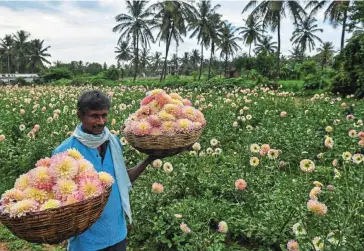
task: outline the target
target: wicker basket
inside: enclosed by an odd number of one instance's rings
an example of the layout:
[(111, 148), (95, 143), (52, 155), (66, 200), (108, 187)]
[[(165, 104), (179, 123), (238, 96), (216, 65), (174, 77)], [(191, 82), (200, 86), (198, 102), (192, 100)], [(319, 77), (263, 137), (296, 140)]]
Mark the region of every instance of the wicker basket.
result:
[(129, 144), (139, 151), (145, 153), (149, 155), (160, 155), (167, 154), (176, 153), (180, 152), (187, 147), (195, 143), (199, 138), (202, 133), (203, 129), (192, 131), (192, 132), (188, 134), (162, 135), (154, 136), (156, 135), (147, 135), (141, 136), (128, 132), (124, 132), (124, 135)]
[(100, 216), (105, 206), (111, 191), (111, 187), (102, 195), (66, 206), (54, 209), (50, 209), (45, 211), (30, 213), (24, 216), (17, 218), (10, 218), (9, 216), (0, 214), (0, 221), (15, 235), (20, 238), (32, 243), (37, 243), (58, 244), (70, 238), (80, 234), (87, 230)]

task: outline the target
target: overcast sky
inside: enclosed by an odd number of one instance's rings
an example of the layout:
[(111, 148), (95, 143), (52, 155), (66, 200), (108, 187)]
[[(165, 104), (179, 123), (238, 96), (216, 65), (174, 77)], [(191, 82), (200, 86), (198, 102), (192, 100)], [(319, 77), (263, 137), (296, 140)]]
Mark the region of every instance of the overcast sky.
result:
[[(52, 56), (49, 61), (54, 62), (58, 60), (64, 62), (77, 61), (107, 63), (108, 65), (116, 64), (114, 49), (118, 40), (118, 34), (112, 32), (112, 28), (117, 24), (114, 19), (117, 14), (125, 13), (125, 1), (105, 0), (95, 1), (9, 1), (0, 0), (0, 37), (10, 34), (22, 29), (31, 33), (31, 38), (45, 39), (45, 46), (51, 46), (49, 51)], [(242, 15), (241, 13), (248, 1), (219, 1), (213, 0), (212, 5), (219, 4), (222, 7), (218, 9), (218, 13), (222, 14), (224, 19), (229, 21), (235, 26), (239, 27), (244, 25), (242, 20), (249, 13)], [(334, 29), (327, 23), (323, 22), (322, 12), (317, 15), (319, 27), (324, 29), (324, 32), (319, 35), (323, 41), (331, 41), (335, 46), (335, 50), (340, 48), (341, 27)], [(288, 55), (292, 47), (289, 40), (294, 29), (292, 20), (288, 17), (283, 20), (282, 25), (282, 45), (281, 49), (282, 53)], [(178, 49), (178, 55), (182, 56), (184, 52), (189, 52), (193, 49), (199, 49), (196, 39), (189, 39), (188, 36)], [(161, 51), (164, 55), (165, 47), (165, 43), (157, 44), (152, 45), (151, 51)], [(175, 53), (176, 49), (176, 45), (171, 45), (171, 52)], [(241, 44), (243, 51), (248, 51), (248, 48)], [(276, 40), (277, 34), (269, 32)]]

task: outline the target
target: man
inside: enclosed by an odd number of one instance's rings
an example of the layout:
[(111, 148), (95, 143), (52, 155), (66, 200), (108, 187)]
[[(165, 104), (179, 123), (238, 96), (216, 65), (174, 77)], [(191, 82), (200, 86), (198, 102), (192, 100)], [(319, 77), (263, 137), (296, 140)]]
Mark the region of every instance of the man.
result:
[(122, 146), (118, 138), (110, 133), (106, 126), (108, 118), (108, 114), (110, 106), (110, 100), (103, 92), (96, 90), (91, 90), (83, 93), (79, 98), (77, 104), (77, 114), (81, 124), (77, 126), (71, 137), (67, 139), (58, 146), (53, 153), (53, 155), (71, 148), (77, 149), (86, 159), (92, 163), (98, 172), (103, 171), (107, 172), (113, 176), (116, 182), (113, 184), (111, 193), (107, 203), (99, 219), (88, 229), (83, 233), (69, 240), (68, 247), (68, 251), (125, 251), (127, 231), (125, 214), (131, 219), (131, 214), (129, 198), (129, 192), (131, 185), (152, 161), (159, 158), (167, 157), (167, 155), (163, 156), (149, 156), (132, 169), (127, 170), (123, 158)]

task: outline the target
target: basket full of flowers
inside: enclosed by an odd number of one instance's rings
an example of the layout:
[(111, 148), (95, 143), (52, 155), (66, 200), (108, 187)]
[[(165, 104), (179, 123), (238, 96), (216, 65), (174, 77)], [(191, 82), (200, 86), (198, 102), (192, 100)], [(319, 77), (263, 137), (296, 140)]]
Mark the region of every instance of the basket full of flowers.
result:
[(198, 140), (206, 124), (206, 121), (202, 112), (194, 108), (190, 100), (183, 98), (177, 93), (168, 94), (164, 91), (160, 89), (149, 91), (146, 96), (140, 103), (140, 107), (135, 113), (131, 114), (125, 123), (124, 134), (127, 141), (136, 149), (141, 152), (151, 155), (178, 153)]
[(16, 180), (14, 188), (8, 190), (1, 196), (0, 205), (0, 221), (4, 225), (16, 236), (29, 242), (38, 243), (58, 244), (65, 240), (78, 235), (82, 233), (90, 227), (100, 216), (105, 206), (111, 192), (111, 188), (114, 181), (113, 177), (109, 174), (105, 172), (97, 172), (91, 163), (85, 159), (76, 149), (70, 149), (66, 151), (55, 155), (51, 158), (44, 158), (39, 160), (34, 168), (22, 175)]

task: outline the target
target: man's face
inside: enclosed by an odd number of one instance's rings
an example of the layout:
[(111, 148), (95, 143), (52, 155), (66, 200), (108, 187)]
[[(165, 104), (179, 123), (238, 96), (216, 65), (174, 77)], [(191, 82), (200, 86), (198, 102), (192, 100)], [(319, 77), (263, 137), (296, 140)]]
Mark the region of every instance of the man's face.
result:
[(87, 133), (96, 135), (102, 133), (104, 128), (106, 125), (108, 118), (108, 110), (106, 107), (105, 109), (99, 110), (89, 110), (83, 115), (81, 115), (79, 111), (78, 113), (78, 117), (81, 121), (82, 122), (83, 130)]

